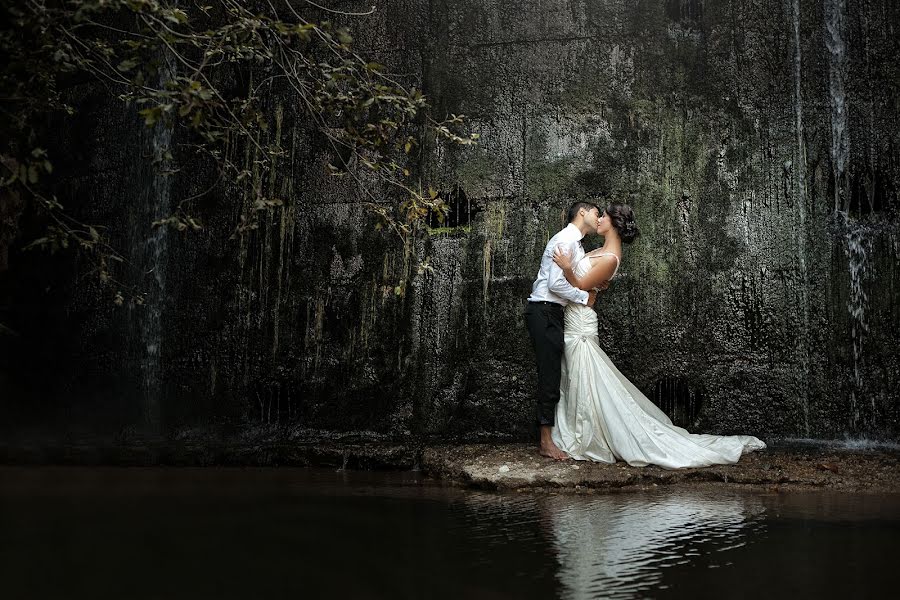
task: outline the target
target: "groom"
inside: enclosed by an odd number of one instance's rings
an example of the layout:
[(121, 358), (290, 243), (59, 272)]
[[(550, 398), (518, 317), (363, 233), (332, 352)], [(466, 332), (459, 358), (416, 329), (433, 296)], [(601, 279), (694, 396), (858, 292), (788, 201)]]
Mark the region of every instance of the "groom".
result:
[(525, 310), (525, 320), (533, 345), (537, 361), (538, 379), (537, 408), (536, 415), (540, 430), (540, 454), (558, 460), (570, 458), (553, 443), (550, 430), (554, 424), (555, 410), (560, 397), (561, 367), (564, 351), (563, 309), (570, 301), (593, 307), (596, 297), (596, 291), (583, 291), (569, 284), (560, 268), (553, 260), (554, 250), (559, 247), (573, 256), (573, 265), (585, 255), (580, 241), (586, 234), (596, 232), (600, 210), (595, 204), (587, 202), (576, 202), (570, 206), (567, 214), (568, 225), (549, 240), (542, 255), (539, 271)]

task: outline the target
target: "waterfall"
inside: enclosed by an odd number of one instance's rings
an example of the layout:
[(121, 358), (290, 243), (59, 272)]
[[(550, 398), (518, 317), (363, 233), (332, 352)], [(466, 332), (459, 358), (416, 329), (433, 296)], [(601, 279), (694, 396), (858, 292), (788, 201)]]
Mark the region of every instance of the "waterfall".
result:
[[(860, 371), (864, 336), (868, 331), (868, 325), (866, 321), (866, 310), (869, 299), (862, 286), (870, 273), (870, 258), (872, 254), (872, 235), (868, 228), (863, 224), (844, 217), (846, 244), (844, 250), (848, 260), (850, 287), (847, 305), (850, 317), (853, 360), (853, 385), (850, 395), (850, 409), (851, 425), (854, 430), (858, 427), (860, 419), (859, 396), (862, 390), (863, 381)], [(874, 395), (871, 399), (872, 416), (876, 413)]]
[(794, 49), (794, 95), (793, 99), (795, 119), (796, 153), (794, 164), (795, 200), (797, 207), (798, 226), (794, 229), (801, 280), (800, 290), (801, 316), (801, 340), (802, 346), (800, 356), (801, 368), (804, 376), (803, 395), (803, 408), (805, 436), (810, 434), (808, 397), (805, 391), (809, 388), (806, 384), (810, 372), (809, 341), (809, 308), (808, 291), (809, 287), (807, 263), (806, 233), (807, 209), (806, 168), (807, 160), (803, 124), (802, 79), (802, 63), (799, 0), (792, 0), (792, 17)]
[[(142, 367), (142, 382), (148, 423), (152, 426), (158, 426), (160, 420), (159, 401), (161, 374), (162, 324), (162, 307), (165, 297), (165, 260), (167, 256), (168, 226), (161, 226), (154, 229), (144, 243), (143, 264), (150, 265), (153, 278), (153, 286), (147, 297), (143, 314), (141, 332), (146, 351)], [(168, 217), (170, 208), (170, 187), (165, 175), (157, 173), (151, 179), (147, 199), (156, 219)], [(165, 153), (171, 141), (171, 129), (163, 124), (157, 124), (154, 129), (151, 146), (155, 155)], [(164, 169), (165, 163), (161, 163), (160, 167)]]
[(849, 203), (849, 194), (847, 188), (847, 166), (850, 142), (849, 138), (846, 96), (844, 86), (847, 74), (848, 64), (845, 41), (845, 24), (846, 0), (825, 0), (825, 10), (826, 32), (825, 41), (829, 54), (829, 92), (831, 112), (831, 128), (832, 132), (831, 155), (835, 185), (834, 192), (834, 209), (847, 211)]
[[(153, 127), (149, 137), (149, 163), (145, 167), (145, 184), (139, 209), (142, 216), (138, 221), (133, 239), (138, 246), (134, 251), (144, 274), (152, 276), (141, 281), (145, 292), (143, 305), (138, 308), (138, 328), (142, 350), (141, 369), (141, 393), (145, 422), (151, 431), (157, 431), (161, 423), (160, 401), (162, 374), (161, 360), (162, 346), (162, 316), (166, 293), (165, 265), (168, 254), (168, 226), (150, 227), (152, 221), (169, 217), (171, 210), (171, 184), (168, 169), (172, 168), (167, 155), (171, 151), (172, 125), (161, 118)], [(174, 78), (174, 69), (169, 57), (165, 57), (159, 73), (158, 87), (163, 90), (167, 81)]]
[[(855, 431), (868, 423), (861, 423), (861, 396), (863, 392), (863, 378), (861, 373), (864, 338), (869, 329), (866, 320), (868, 297), (863, 288), (871, 269), (872, 243), (874, 228), (859, 220), (851, 218), (848, 213), (850, 202), (848, 164), (850, 147), (848, 109), (845, 87), (848, 73), (848, 61), (846, 41), (846, 0), (825, 0), (826, 47), (829, 53), (829, 89), (832, 134), (831, 155), (834, 180), (834, 209), (844, 237), (844, 252), (848, 260), (849, 280), (850, 287), (847, 305), (850, 321), (852, 348), (852, 387), (850, 391), (850, 428)], [(872, 395), (870, 417), (875, 418), (875, 399)]]

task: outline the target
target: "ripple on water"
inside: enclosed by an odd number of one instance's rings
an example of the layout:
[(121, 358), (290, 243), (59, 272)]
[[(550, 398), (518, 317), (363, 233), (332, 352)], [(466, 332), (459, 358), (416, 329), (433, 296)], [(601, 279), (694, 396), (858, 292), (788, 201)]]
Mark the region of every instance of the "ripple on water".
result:
[(695, 494), (668, 493), (664, 495), (621, 495), (569, 498), (559, 496), (538, 500), (553, 533), (553, 543), (560, 565), (557, 578), (567, 598), (597, 597), (632, 598), (645, 591), (659, 587), (663, 577), (662, 569), (671, 566), (689, 564), (697, 555), (718, 553), (746, 543), (763, 525), (757, 518), (763, 511), (762, 505), (753, 497), (728, 496), (715, 498)]

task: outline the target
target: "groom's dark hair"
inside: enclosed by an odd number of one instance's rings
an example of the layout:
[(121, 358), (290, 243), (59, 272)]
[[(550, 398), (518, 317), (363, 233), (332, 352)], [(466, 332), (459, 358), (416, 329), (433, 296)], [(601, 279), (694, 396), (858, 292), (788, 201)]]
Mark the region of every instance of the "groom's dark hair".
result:
[(571, 223), (577, 216), (579, 211), (583, 208), (587, 210), (594, 208), (598, 210), (598, 214), (602, 212), (598, 205), (591, 202), (583, 201), (575, 201), (569, 208), (567, 214), (567, 223)]

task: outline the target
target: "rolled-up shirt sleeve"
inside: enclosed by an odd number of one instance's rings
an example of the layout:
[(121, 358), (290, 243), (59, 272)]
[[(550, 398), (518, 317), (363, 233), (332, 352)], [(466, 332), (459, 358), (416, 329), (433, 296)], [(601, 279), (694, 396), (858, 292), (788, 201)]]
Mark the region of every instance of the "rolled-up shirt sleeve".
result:
[[(553, 293), (572, 302), (587, 305), (589, 296), (588, 292), (579, 289), (571, 285), (566, 279), (562, 270), (556, 263), (552, 261), (552, 254), (555, 248), (550, 250), (551, 256), (548, 278), (548, 289)], [(574, 252), (574, 243), (558, 244), (567, 250), (571, 256)]]

